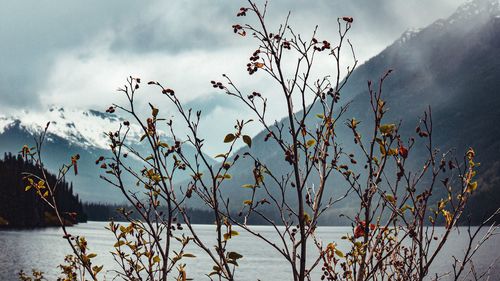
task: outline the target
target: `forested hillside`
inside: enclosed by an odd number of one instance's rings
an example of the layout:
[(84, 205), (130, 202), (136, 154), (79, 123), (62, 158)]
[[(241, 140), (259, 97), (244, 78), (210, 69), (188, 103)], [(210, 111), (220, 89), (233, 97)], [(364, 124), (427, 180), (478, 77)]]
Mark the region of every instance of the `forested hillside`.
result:
[[(41, 170), (28, 161), (26, 161), (20, 156), (15, 156), (11, 154), (5, 154), (3, 160), (0, 160), (0, 226), (5, 227), (40, 227), (58, 225), (57, 217), (55, 215), (39, 197), (33, 190), (25, 191), (26, 182), (23, 178), (23, 173), (27, 172), (35, 174)], [(73, 193), (73, 187), (71, 183), (63, 182), (58, 185), (56, 193), (56, 199), (59, 207), (68, 224), (72, 224), (86, 221), (86, 216), (83, 211), (82, 204), (78, 196)], [(55, 182), (56, 177), (47, 171), (49, 182)], [(76, 213), (76, 216), (67, 215), (69, 213)]]

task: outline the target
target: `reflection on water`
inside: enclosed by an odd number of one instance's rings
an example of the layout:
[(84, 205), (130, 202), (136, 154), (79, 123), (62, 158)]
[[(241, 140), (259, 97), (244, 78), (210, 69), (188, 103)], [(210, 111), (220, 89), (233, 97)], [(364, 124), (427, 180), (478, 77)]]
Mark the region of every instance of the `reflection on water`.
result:
[[(55, 280), (59, 272), (57, 265), (63, 262), (64, 256), (70, 252), (69, 247), (62, 238), (62, 232), (57, 228), (47, 228), (32, 230), (14, 230), (0, 231), (0, 280), (17, 280), (17, 273), (22, 269), (29, 272), (33, 268), (44, 270), (49, 280)], [(290, 269), (280, 256), (263, 242), (242, 231), (239, 236), (231, 240), (229, 249), (238, 251), (244, 256), (237, 271), (236, 280), (291, 280), (289, 273)], [(94, 260), (96, 264), (104, 264), (104, 270), (109, 270), (106, 274), (107, 280), (111, 280), (114, 275), (110, 270), (115, 264), (109, 251), (115, 242), (110, 232), (104, 229), (107, 223), (99, 222), (90, 222), (70, 228), (70, 232), (74, 235), (82, 235), (86, 237), (91, 251), (99, 255)], [(438, 259), (432, 271), (441, 273), (451, 270), (452, 255), (460, 257), (466, 242), (465, 232), (464, 235), (454, 235), (442, 254)], [(185, 259), (188, 266), (188, 276), (197, 280), (209, 280), (205, 275), (211, 271), (213, 265), (207, 257), (193, 246), (185, 250), (196, 255), (197, 259)], [(475, 260), (476, 269), (479, 273), (500, 257), (500, 237), (493, 237), (479, 252)], [(340, 237), (351, 231), (349, 227), (321, 227), (317, 230), (322, 240), (326, 242), (336, 241), (341, 249), (344, 246)], [(207, 242), (214, 239), (214, 227), (209, 225), (198, 225), (199, 236)], [(255, 226), (257, 230), (265, 236), (273, 238), (273, 228), (265, 226)], [(500, 276), (500, 267), (495, 267), (492, 273), (493, 277)], [(310, 253), (314, 254), (316, 252), (311, 248)]]

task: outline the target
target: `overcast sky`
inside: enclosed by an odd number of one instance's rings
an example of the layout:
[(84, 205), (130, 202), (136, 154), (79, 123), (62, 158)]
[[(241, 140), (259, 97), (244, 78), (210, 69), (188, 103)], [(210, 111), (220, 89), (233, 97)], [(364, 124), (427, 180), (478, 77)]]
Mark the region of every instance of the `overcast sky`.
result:
[[(221, 136), (232, 128), (235, 118), (250, 118), (250, 113), (236, 101), (212, 90), (209, 81), (219, 79), (222, 73), (228, 74), (245, 90), (266, 92), (267, 78), (263, 73), (248, 78), (245, 66), (257, 43), (248, 36), (243, 38), (232, 33), (231, 25), (243, 21), (235, 16), (239, 7), (246, 5), (246, 1), (226, 0), (153, 1), (107, 0), (72, 1), (68, 0), (1, 0), (0, 23), (0, 115), (18, 115), (23, 110), (43, 112), (53, 105), (70, 109), (90, 109), (105, 110), (111, 103), (123, 101), (115, 90), (125, 82), (126, 77), (130, 75), (149, 80), (157, 80), (175, 89), (185, 103), (204, 112), (205, 120), (215, 120), (218, 126), (204, 126), (213, 151), (218, 149)], [(336, 17), (348, 15), (355, 19), (350, 36), (361, 63), (380, 52), (400, 36), (406, 29), (424, 27), (437, 19), (449, 16), (464, 0), (333, 0), (299, 1), (271, 0), (269, 6), (269, 27), (276, 29), (287, 13), (292, 11), (290, 25), (300, 32), (309, 35), (315, 25), (319, 25), (319, 38), (336, 39)], [(164, 114), (168, 114), (169, 107), (156, 91), (145, 90), (142, 104), (150, 100), (157, 104)], [(283, 114), (279, 96), (271, 96), (270, 101), (270, 118), (280, 118)], [(325, 62), (319, 69), (329, 72), (331, 65)], [(261, 130), (257, 125), (249, 129), (252, 135)], [(253, 85), (262, 85), (257, 90)]]

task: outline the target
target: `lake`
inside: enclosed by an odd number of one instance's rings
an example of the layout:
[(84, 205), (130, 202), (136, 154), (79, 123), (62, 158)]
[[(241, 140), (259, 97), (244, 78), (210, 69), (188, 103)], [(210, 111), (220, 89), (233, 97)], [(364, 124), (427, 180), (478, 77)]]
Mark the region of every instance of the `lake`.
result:
[[(0, 231), (0, 281), (17, 280), (17, 274), (22, 268), (29, 273), (32, 268), (43, 269), (48, 280), (55, 280), (59, 273), (58, 265), (62, 263), (65, 255), (70, 253), (70, 248), (62, 237), (62, 231), (58, 228), (43, 228), (45, 229), (22, 230), (6, 230)], [(247, 233), (241, 230), (240, 235), (231, 239), (229, 250), (236, 250), (244, 256), (236, 273), (236, 280), (268, 280), (279, 281), (290, 280), (289, 267), (280, 256), (263, 242)], [(95, 264), (103, 264), (107, 280), (111, 280), (114, 274), (108, 271), (113, 268), (114, 262), (109, 251), (115, 242), (110, 232), (104, 228), (108, 223), (100, 222), (89, 222), (72, 227), (69, 232), (75, 235), (82, 235), (86, 237), (89, 244), (90, 251), (99, 254), (94, 260)], [(452, 255), (460, 256), (465, 246), (466, 234), (463, 228), (460, 235), (455, 232), (447, 246), (438, 258), (432, 271), (442, 273), (451, 270)], [(186, 259), (188, 276), (197, 280), (210, 280), (204, 275), (210, 272), (213, 265), (210, 260), (193, 245), (186, 251), (195, 254), (197, 259)], [(480, 273), (491, 264), (500, 261), (500, 237), (494, 236), (484, 246), (475, 257), (475, 268)], [(328, 242), (334, 241), (338, 243), (340, 248), (345, 247), (340, 237), (352, 231), (350, 227), (319, 227), (317, 231), (323, 241)], [(208, 225), (196, 225), (197, 229), (201, 238), (209, 242), (214, 238), (214, 226)], [(268, 226), (255, 226), (254, 228), (267, 237), (273, 237), (273, 229)], [(498, 265), (493, 270), (491, 280), (500, 280), (500, 269)], [(314, 280), (319, 280), (319, 273), (316, 273)], [(310, 253), (315, 253), (311, 247)]]

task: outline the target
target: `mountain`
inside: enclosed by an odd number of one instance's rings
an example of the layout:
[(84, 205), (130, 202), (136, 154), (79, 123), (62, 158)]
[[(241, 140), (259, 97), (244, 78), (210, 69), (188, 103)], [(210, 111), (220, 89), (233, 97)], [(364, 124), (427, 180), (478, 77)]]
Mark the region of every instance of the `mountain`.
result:
[[(474, 211), (473, 217), (476, 221), (498, 207), (500, 200), (500, 193), (495, 191), (500, 184), (500, 132), (497, 128), (500, 121), (500, 5), (498, 0), (478, 0), (465, 3), (447, 19), (438, 20), (429, 26), (419, 30), (409, 30), (379, 54), (366, 62), (355, 70), (341, 94), (341, 102), (352, 102), (344, 119), (353, 117), (364, 122), (360, 126), (362, 132), (366, 132), (370, 126), (370, 114), (367, 81), (372, 79), (375, 83), (390, 68), (393, 72), (384, 84), (384, 98), (390, 108), (384, 120), (389, 123), (397, 123), (403, 119), (401, 131), (403, 136), (412, 136), (419, 117), (431, 105), (434, 124), (434, 143), (444, 151), (451, 148), (455, 149), (458, 156), (463, 155), (470, 145), (477, 151), (477, 160), (482, 163), (478, 174), (480, 187), (471, 202), (471, 206), (482, 206)], [(285, 162), (283, 153), (272, 141), (264, 142), (266, 133), (262, 132), (253, 138), (251, 152), (270, 167), (275, 174), (282, 175), (290, 171), (290, 166)], [(225, 193), (234, 202), (242, 202), (252, 194), (241, 191), (240, 184), (253, 183), (252, 171), (253, 161), (240, 160), (232, 173), (232, 184), (226, 184)], [(338, 128), (337, 134), (339, 142), (345, 144), (346, 152), (353, 152), (357, 149), (352, 144), (352, 134), (346, 129)], [(342, 181), (333, 181), (329, 184), (336, 188), (329, 194), (340, 194), (344, 189)], [(343, 211), (358, 207), (347, 200), (338, 207)], [(244, 147), (235, 154), (242, 155), (249, 150)], [(327, 218), (333, 220), (337, 220), (338, 211)], [(286, 130), (288, 121), (281, 120), (284, 124)], [(416, 150), (417, 155), (424, 150)]]
[[(10, 152), (16, 155), (25, 143), (30, 147), (35, 145), (34, 138), (40, 135), (45, 127), (47, 121), (50, 121), (47, 138), (42, 149), (46, 167), (51, 171), (57, 171), (62, 165), (70, 162), (71, 156), (79, 154), (79, 174), (76, 176), (71, 173), (67, 174), (67, 180), (73, 183), (75, 191), (84, 202), (123, 203), (124, 199), (119, 190), (98, 177), (105, 172), (94, 162), (101, 156), (110, 156), (108, 141), (105, 132), (116, 131), (124, 120), (116, 115), (95, 110), (67, 110), (63, 108), (53, 107), (46, 112), (24, 112), (18, 116), (0, 116), (0, 153)], [(139, 127), (130, 125), (129, 141), (132, 146), (139, 152), (146, 157), (151, 153), (145, 143), (140, 142), (141, 131)], [(139, 171), (143, 168), (143, 164), (137, 158), (130, 156), (125, 160), (134, 170)], [(194, 155), (194, 148), (188, 145), (183, 145), (183, 151), (188, 155)], [(190, 176), (186, 173), (179, 173), (177, 179), (181, 181)], [(135, 181), (128, 177), (129, 188), (135, 188)], [(172, 138), (164, 137), (167, 143), (173, 143)], [(216, 162), (209, 157), (213, 164)]]

